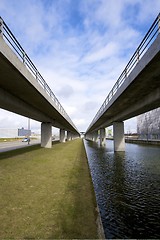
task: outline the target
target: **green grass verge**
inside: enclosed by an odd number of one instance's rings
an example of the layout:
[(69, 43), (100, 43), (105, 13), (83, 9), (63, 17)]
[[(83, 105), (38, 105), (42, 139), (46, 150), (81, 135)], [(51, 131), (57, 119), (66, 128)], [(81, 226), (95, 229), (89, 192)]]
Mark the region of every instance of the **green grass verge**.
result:
[(26, 149), (19, 149), (5, 153), (0, 153), (0, 230), (0, 238), (3, 239), (15, 238), (20, 239), (75, 239), (93, 239), (97, 238), (96, 213), (95, 209), (96, 204), (91, 182), (85, 150), (82, 140), (78, 139), (64, 144), (60, 143), (55, 143), (51, 149), (45, 149), (38, 146), (32, 146)]
[[(24, 137), (19, 138), (21, 137), (17, 138), (0, 138), (0, 142), (7, 142), (18, 141), (22, 141), (22, 140)], [(38, 139), (36, 137), (32, 137), (29, 139), (33, 140)]]
[(4, 141), (8, 142), (13, 141), (18, 141), (20, 139), (18, 138), (0, 138), (0, 142), (4, 142)]

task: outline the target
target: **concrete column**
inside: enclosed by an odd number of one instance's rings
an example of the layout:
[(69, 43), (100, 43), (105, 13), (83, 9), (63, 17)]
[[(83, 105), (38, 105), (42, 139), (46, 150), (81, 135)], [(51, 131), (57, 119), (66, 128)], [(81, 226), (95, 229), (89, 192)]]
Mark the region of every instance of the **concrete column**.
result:
[(93, 137), (93, 141), (97, 142), (98, 140), (98, 131), (95, 131)]
[(52, 146), (52, 125), (51, 123), (47, 123), (43, 122), (41, 125), (41, 147), (47, 148), (51, 148)]
[(74, 132), (72, 135), (72, 140), (75, 140), (76, 138), (76, 136)]
[(92, 141), (92, 133), (89, 133), (89, 140)]
[(87, 141), (88, 140), (91, 140), (91, 133), (88, 133), (86, 136)]
[(71, 139), (71, 132), (69, 131), (67, 131), (67, 141), (70, 141)]
[(89, 140), (92, 141), (92, 135), (93, 134), (89, 133)]
[(78, 139), (79, 137), (78, 133), (77, 135), (76, 133), (75, 138)]
[(94, 133), (92, 133), (91, 136), (91, 141), (94, 141)]
[(65, 130), (61, 129), (60, 130), (60, 142), (65, 142)]
[(71, 137), (70, 137), (72, 141), (73, 139), (73, 133), (71, 133)]
[(113, 125), (113, 129), (114, 145), (114, 151), (125, 151), (125, 145), (124, 130), (124, 122), (114, 122)]
[(100, 146), (101, 146), (105, 145), (106, 141), (106, 135), (105, 128), (101, 128), (100, 131)]
[(74, 133), (71, 133), (71, 140), (74, 140)]

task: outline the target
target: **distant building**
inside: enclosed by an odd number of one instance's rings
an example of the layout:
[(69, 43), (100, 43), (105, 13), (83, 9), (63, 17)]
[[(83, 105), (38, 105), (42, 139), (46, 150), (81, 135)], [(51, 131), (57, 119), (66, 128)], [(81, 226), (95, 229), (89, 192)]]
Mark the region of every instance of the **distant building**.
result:
[(0, 138), (14, 138), (18, 137), (18, 129), (7, 129), (3, 128), (1, 129), (0, 130)]
[(23, 129), (25, 128), (17, 129), (9, 129), (1, 128), (0, 131), (0, 138), (15, 138), (19, 137), (23, 136), (22, 137), (26, 136), (30, 136), (31, 134), (31, 130)]
[(137, 119), (137, 132), (139, 136), (140, 139), (160, 139), (160, 108), (157, 108), (157, 109), (150, 111), (138, 116)]
[(26, 129), (22, 128), (20, 129), (18, 129), (18, 136), (30, 136), (31, 134), (31, 130)]
[(80, 137), (83, 138), (84, 138), (85, 132), (80, 132)]

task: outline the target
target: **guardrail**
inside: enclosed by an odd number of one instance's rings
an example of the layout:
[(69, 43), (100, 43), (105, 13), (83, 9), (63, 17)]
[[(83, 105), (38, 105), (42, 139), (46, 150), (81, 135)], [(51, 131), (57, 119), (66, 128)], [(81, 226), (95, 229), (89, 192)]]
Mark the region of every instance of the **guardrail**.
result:
[(113, 97), (124, 82), (135, 66), (139, 61), (152, 43), (160, 32), (160, 12), (159, 14), (155, 20), (147, 33), (138, 47), (134, 53), (130, 60), (121, 74), (115, 84), (111, 90), (100, 108), (89, 126), (86, 132), (87, 132), (106, 110), (107, 106)]
[(1, 16), (0, 19), (0, 35), (12, 49), (15, 52), (18, 57), (25, 65), (35, 78), (37, 81), (51, 98), (56, 105), (59, 111), (63, 116), (75, 129), (78, 133), (78, 131), (76, 127), (60, 103), (55, 95), (46, 82), (40, 73), (31, 60), (25, 51), (17, 40), (14, 36), (13, 34), (2, 18)]

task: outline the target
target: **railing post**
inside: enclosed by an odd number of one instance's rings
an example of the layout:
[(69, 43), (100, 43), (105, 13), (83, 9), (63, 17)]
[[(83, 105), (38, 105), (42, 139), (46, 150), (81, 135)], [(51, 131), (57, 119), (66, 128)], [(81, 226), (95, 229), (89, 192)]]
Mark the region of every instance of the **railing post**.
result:
[(137, 62), (139, 62), (140, 56), (139, 51), (139, 47), (137, 50)]
[(36, 68), (36, 79), (38, 79), (38, 70)]
[(124, 73), (126, 79), (127, 76), (127, 68), (125, 68)]
[(111, 91), (112, 96), (113, 98), (113, 87)]
[(116, 85), (117, 91), (119, 88), (119, 80), (117, 80)]
[(0, 36), (3, 37), (3, 20), (0, 16)]
[(109, 98), (109, 94), (107, 97), (107, 104), (108, 104), (110, 99)]
[(160, 33), (160, 13), (158, 16), (158, 33)]
[(25, 65), (26, 58), (26, 54), (23, 50), (23, 62)]
[(43, 85), (45, 92), (46, 90), (46, 82), (44, 80)]

